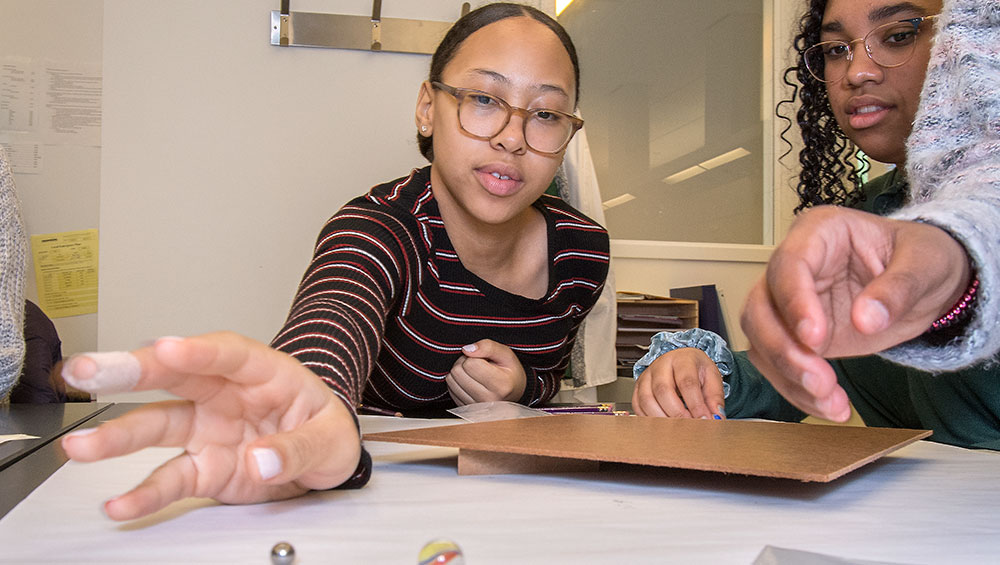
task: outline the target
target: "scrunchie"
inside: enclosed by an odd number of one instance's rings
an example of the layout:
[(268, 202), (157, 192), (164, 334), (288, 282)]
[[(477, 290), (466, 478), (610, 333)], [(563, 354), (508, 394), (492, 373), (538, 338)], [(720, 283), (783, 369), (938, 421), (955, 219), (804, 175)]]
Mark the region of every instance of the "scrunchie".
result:
[[(697, 328), (677, 332), (667, 331), (659, 332), (652, 337), (648, 352), (636, 362), (633, 368), (633, 375), (635, 379), (655, 360), (662, 355), (676, 349), (689, 347), (696, 348), (704, 352), (716, 364), (721, 375), (725, 377), (732, 373), (735, 361), (732, 354), (723, 338), (713, 332)], [(723, 380), (724, 396), (727, 399), (730, 391), (729, 383)]]

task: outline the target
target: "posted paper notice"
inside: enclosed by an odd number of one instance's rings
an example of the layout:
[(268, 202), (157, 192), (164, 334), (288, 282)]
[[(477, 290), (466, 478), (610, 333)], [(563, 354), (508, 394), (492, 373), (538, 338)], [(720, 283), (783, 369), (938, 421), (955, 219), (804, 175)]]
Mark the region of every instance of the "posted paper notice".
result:
[(47, 315), (52, 318), (72, 316), (97, 312), (98, 300), (98, 229), (84, 230), (31, 236), (31, 241), (40, 306)]

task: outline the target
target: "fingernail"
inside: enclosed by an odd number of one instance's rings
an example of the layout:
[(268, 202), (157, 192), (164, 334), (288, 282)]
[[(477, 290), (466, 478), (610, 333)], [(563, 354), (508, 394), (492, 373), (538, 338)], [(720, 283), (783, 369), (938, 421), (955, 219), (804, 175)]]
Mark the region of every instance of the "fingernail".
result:
[(888, 326), (889, 320), (889, 313), (884, 304), (877, 300), (871, 299), (866, 299), (867, 307), (864, 311), (869, 331), (879, 331), (883, 330)]
[[(76, 388), (89, 392), (122, 392), (131, 390), (139, 380), (141, 373), (141, 366), (137, 358), (129, 352), (103, 352), (101, 353), (86, 353), (72, 359), (64, 366), (62, 374), (67, 383)], [(89, 360), (95, 367), (94, 373), (88, 378), (80, 378), (73, 374), (69, 369)]]
[(834, 419), (831, 413), (832, 402), (832, 398), (828, 397), (817, 400), (816, 405), (817, 410), (821, 413), (821, 417), (830, 420)]
[(475, 343), (471, 344), (469, 344), (462, 347), (463, 350), (467, 352), (473, 352), (477, 350), (478, 349)]
[(263, 480), (267, 480), (276, 476), (282, 472), (282, 463), (280, 458), (275, 450), (267, 448), (254, 448), (251, 453), (255, 458), (260, 476)]
[(817, 377), (811, 373), (807, 372), (801, 375), (801, 382), (804, 389), (811, 394), (814, 395), (816, 394), (816, 389), (818, 385)]
[(159, 342), (164, 340), (169, 341), (180, 341), (185, 338), (174, 336), (161, 336), (156, 338), (150, 339), (146, 339), (139, 342), (139, 347), (148, 347), (153, 346)]
[(714, 414), (713, 417), (714, 420), (722, 420), (722, 418), (720, 415), (716, 414)]
[(812, 332), (813, 328), (813, 324), (811, 320), (807, 319), (803, 319), (797, 324), (796, 329), (797, 337), (806, 343), (808, 338)]
[(722, 418), (726, 418), (726, 412), (724, 406), (721, 405), (717, 405), (717, 414)]
[(90, 427), (92, 428), (87, 428), (73, 431), (66, 434), (66, 437), (80, 437), (89, 435), (94, 433), (98, 431), (98, 427)]

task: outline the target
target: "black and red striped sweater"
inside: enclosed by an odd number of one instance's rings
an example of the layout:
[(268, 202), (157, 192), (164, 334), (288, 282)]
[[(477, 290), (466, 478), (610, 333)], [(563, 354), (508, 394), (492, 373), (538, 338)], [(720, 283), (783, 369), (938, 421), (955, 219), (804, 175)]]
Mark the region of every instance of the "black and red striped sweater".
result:
[(444, 379), (466, 345), (487, 338), (511, 347), (522, 363), (528, 380), (521, 404), (541, 404), (557, 392), (579, 324), (599, 297), (608, 271), (609, 240), (605, 229), (556, 197), (543, 196), (533, 205), (544, 214), (548, 228), (550, 279), (546, 297), (531, 300), (496, 288), (463, 267), (445, 231), (430, 185), (430, 166), (374, 188), (366, 195), (352, 200), (327, 222), (318, 239), (312, 261), (303, 278), (285, 325), (271, 345), (297, 359), (318, 375), (351, 406), (368, 405), (397, 410), (453, 407)]

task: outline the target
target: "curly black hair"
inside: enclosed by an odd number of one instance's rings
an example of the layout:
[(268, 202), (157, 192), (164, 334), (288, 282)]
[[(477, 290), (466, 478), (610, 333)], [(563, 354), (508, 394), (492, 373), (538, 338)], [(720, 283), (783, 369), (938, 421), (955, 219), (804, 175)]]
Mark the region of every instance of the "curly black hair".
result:
[(800, 105), (795, 115), (804, 144), (799, 153), (800, 172), (796, 190), (800, 199), (796, 213), (812, 206), (827, 204), (851, 206), (863, 200), (863, 194), (859, 189), (868, 166), (867, 161), (858, 158), (859, 149), (846, 135), (837, 124), (829, 102), (826, 85), (811, 75), (805, 66), (804, 51), (819, 42), (822, 22), (828, 0), (809, 0), (807, 12), (800, 18), (798, 32), (793, 42), (797, 54), (796, 65), (786, 68), (782, 81), (792, 88), (791, 96), (777, 104), (776, 115), (788, 122), (780, 137), (789, 146), (782, 159), (792, 151), (792, 143), (784, 136), (792, 128), (792, 118), (782, 113), (783, 108), (798, 101)]

